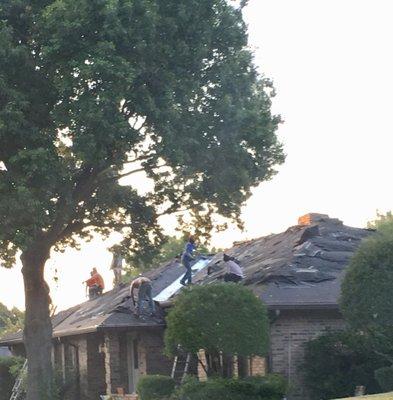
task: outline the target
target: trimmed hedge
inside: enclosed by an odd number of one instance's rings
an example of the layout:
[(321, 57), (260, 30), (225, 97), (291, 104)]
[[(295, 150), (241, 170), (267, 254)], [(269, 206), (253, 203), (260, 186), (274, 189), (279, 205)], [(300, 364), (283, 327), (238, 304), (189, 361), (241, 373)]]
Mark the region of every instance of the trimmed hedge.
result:
[(175, 382), (172, 378), (168, 376), (158, 375), (148, 375), (141, 378), (138, 383), (137, 388), (137, 392), (141, 400), (160, 400), (171, 395), (174, 391), (175, 387)]
[(286, 392), (287, 386), (285, 381), (281, 376), (275, 375), (270, 375), (263, 377), (253, 377), (242, 379), (225, 379), (221, 378), (213, 379), (209, 379), (205, 382), (201, 382), (194, 378), (188, 378), (182, 386), (178, 388), (172, 398), (174, 400), (265, 400), (281, 400)]

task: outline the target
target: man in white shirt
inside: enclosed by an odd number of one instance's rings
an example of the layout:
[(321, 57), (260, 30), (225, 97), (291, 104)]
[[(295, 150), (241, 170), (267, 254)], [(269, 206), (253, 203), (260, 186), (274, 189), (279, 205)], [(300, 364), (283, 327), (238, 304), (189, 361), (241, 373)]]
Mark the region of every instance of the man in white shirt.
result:
[[(140, 276), (131, 282), (130, 289), (130, 296), (133, 302), (134, 306), (136, 306), (137, 316), (141, 315), (143, 312), (143, 304), (144, 300), (148, 301), (150, 310), (150, 314), (151, 316), (155, 314), (155, 306), (154, 301), (152, 297), (152, 283), (150, 279), (146, 277)], [(134, 297), (134, 290), (138, 288), (138, 295), (137, 306)]]
[(227, 268), (227, 272), (224, 277), (224, 281), (227, 282), (234, 282), (236, 283), (241, 281), (244, 277), (243, 271), (240, 265), (236, 262), (235, 262), (234, 258), (224, 254), (223, 259)]

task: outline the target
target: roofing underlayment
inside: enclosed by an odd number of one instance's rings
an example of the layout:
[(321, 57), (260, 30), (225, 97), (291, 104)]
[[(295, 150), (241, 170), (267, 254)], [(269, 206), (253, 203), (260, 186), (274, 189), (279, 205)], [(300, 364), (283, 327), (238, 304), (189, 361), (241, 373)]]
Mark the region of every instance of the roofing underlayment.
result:
[[(284, 232), (237, 244), (226, 253), (236, 258), (240, 263), (244, 271), (245, 278), (242, 283), (254, 291), (270, 309), (299, 308), (337, 308), (341, 282), (350, 258), (359, 245), (362, 239), (371, 234), (370, 230), (345, 226), (341, 221), (318, 214), (311, 214), (307, 225), (298, 225), (291, 227)], [(131, 301), (127, 298), (129, 289), (127, 285), (115, 289), (94, 300), (88, 301), (56, 315), (52, 320), (55, 337), (86, 333), (108, 328), (165, 326), (164, 319), (160, 317), (152, 318), (148, 317), (137, 318), (133, 315)], [(154, 299), (159, 302), (166, 302), (175, 296), (181, 290), (180, 279), (186, 270), (175, 260), (145, 273), (152, 281)], [(212, 258), (198, 260), (193, 267), (194, 273), (193, 282), (197, 284), (206, 284), (222, 281), (226, 271), (221, 252)], [(7, 344), (21, 342), (23, 336), (19, 333), (0, 339), (0, 344)]]

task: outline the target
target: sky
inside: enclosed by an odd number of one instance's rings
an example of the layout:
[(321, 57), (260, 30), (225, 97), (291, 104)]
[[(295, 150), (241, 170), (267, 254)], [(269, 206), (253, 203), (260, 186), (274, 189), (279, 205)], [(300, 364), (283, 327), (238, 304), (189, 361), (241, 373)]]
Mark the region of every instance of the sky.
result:
[[(375, 216), (377, 210), (384, 212), (392, 209), (393, 189), (391, 174), (393, 170), (393, 121), (391, 117), (393, 89), (393, 56), (391, 50), (393, 27), (391, 20), (393, 6), (391, 0), (251, 0), (244, 13), (249, 30), (250, 45), (255, 55), (255, 62), (260, 72), (273, 80), (277, 93), (273, 103), (273, 112), (281, 115), (285, 122), (280, 126), (278, 134), (288, 157), (274, 178), (254, 189), (253, 194), (243, 209), (242, 216), (245, 223), (245, 232), (240, 232), (233, 228), (214, 236), (212, 245), (229, 248), (233, 241), (253, 238), (284, 230), (297, 222), (298, 217), (309, 212), (321, 212), (340, 219), (347, 225), (362, 227)], [(106, 242), (98, 238), (83, 246), (82, 250), (69, 249), (63, 254), (53, 256), (47, 265), (47, 277), (51, 290), (51, 295), (59, 310), (69, 307), (85, 300), (85, 290), (82, 281), (86, 279), (92, 266), (98, 267), (110, 289), (112, 278), (109, 268), (111, 256), (106, 249), (119, 239), (115, 236)], [(0, 269), (0, 301), (9, 306), (24, 308), (23, 284), (19, 264), (12, 270)], [(174, 227), (168, 220), (168, 231)]]

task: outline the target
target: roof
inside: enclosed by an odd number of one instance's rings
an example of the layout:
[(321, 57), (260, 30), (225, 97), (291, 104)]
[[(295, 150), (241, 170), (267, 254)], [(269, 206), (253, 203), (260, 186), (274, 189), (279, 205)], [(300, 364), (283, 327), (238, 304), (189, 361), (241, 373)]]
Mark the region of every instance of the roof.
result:
[[(341, 221), (321, 214), (309, 214), (299, 219), (301, 224), (291, 227), (284, 232), (236, 244), (226, 253), (236, 258), (244, 270), (245, 278), (242, 283), (251, 288), (270, 309), (337, 308), (341, 283), (350, 258), (363, 239), (371, 234), (370, 230), (345, 226)], [(141, 328), (165, 326), (163, 316), (155, 318), (136, 318), (131, 311), (130, 300), (126, 298), (129, 290), (128, 286), (122, 286), (106, 293), (94, 300), (88, 301), (57, 314), (52, 320), (54, 338), (93, 332), (114, 328)], [(184, 273), (184, 269), (177, 260), (173, 260), (145, 274), (153, 281), (153, 296), (162, 299), (164, 293), (175, 296), (180, 286), (176, 284)], [(209, 261), (199, 260), (200, 267), (193, 280), (198, 284), (208, 284), (221, 281), (226, 273), (222, 257), (223, 253), (218, 253)], [(22, 343), (22, 332), (20, 332), (0, 339), (0, 344)]]
[[(60, 337), (95, 332), (106, 329), (137, 328), (157, 327), (165, 325), (162, 313), (155, 317), (144, 316), (138, 319), (133, 313), (133, 307), (130, 299), (127, 298), (129, 294), (129, 285), (123, 285), (112, 290), (93, 300), (90, 300), (58, 313), (52, 319), (53, 337)], [(152, 280), (153, 292), (153, 296), (156, 296), (184, 274), (184, 269), (176, 260), (172, 260), (151, 271), (144, 274)], [(23, 342), (23, 333), (20, 331), (16, 333), (7, 335), (0, 340), (0, 345), (10, 345)]]
[[(275, 234), (238, 244), (225, 253), (237, 259), (244, 270), (245, 278), (243, 283), (254, 291), (264, 302), (271, 309), (302, 308), (338, 308), (341, 283), (350, 259), (362, 240), (371, 234), (372, 230), (346, 226), (340, 221), (321, 214), (310, 214), (299, 218), (300, 221), (308, 220), (307, 224), (294, 226), (279, 234)], [(210, 265), (212, 272), (210, 276), (204, 278), (204, 284), (222, 279), (225, 272), (221, 252), (213, 258)]]

